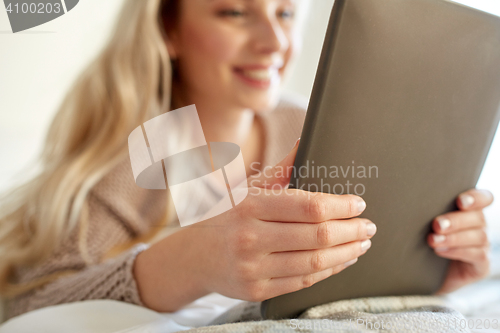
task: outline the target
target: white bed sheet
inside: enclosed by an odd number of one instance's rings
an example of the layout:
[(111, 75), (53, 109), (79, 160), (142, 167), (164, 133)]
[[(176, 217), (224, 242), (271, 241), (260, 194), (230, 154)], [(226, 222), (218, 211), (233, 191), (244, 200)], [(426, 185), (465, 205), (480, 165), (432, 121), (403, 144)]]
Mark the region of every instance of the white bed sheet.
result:
[(141, 307), (121, 302), (106, 300), (92, 300), (52, 306), (30, 312), (10, 320), (0, 326), (0, 333), (30, 333), (34, 332), (47, 333), (65, 333), (69, 332), (82, 333), (128, 333), (143, 332), (154, 333), (159, 332), (164, 333), (177, 332), (196, 327), (204, 326), (231, 307), (243, 301), (229, 298), (216, 293), (212, 293), (191, 303), (174, 313), (160, 313)]

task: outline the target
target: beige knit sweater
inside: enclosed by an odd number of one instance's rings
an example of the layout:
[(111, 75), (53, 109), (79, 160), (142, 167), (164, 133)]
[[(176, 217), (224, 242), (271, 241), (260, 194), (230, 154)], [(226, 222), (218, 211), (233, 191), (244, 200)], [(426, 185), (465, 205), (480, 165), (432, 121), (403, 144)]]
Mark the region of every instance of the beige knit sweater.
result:
[[(103, 260), (103, 256), (115, 245), (125, 243), (150, 231), (166, 212), (167, 191), (142, 189), (135, 184), (129, 159), (127, 158), (97, 184), (89, 194), (89, 225), (85, 228), (76, 228), (72, 234), (53, 254), (48, 260), (35, 267), (20, 267), (15, 270), (14, 280), (19, 283), (28, 282), (56, 272), (76, 269), (76, 273), (62, 277), (40, 288), (19, 296), (7, 302), (7, 319), (35, 309), (57, 304), (93, 299), (112, 299), (142, 305), (132, 271), (133, 264), (137, 254), (149, 246), (141, 243), (118, 257), (110, 260)], [(305, 116), (305, 104), (289, 98), (282, 98), (275, 110), (259, 116), (264, 126), (265, 140), (265, 150), (262, 168), (274, 165), (286, 156), (300, 136)]]

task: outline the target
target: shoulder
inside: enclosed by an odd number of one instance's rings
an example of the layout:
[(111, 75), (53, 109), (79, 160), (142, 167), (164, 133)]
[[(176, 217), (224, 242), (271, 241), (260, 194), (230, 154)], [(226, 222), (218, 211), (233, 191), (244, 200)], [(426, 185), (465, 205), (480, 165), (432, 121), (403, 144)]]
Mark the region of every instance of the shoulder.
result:
[(295, 94), (287, 93), (282, 95), (275, 109), (269, 113), (269, 117), (291, 117), (293, 120), (298, 121), (303, 123), (306, 114), (308, 103), (307, 99), (305, 97)]
[(273, 129), (275, 130), (292, 134), (298, 138), (302, 129), (306, 114), (307, 108), (307, 99), (299, 95), (285, 94), (281, 96), (281, 97), (275, 109), (267, 113), (265, 117), (271, 124)]

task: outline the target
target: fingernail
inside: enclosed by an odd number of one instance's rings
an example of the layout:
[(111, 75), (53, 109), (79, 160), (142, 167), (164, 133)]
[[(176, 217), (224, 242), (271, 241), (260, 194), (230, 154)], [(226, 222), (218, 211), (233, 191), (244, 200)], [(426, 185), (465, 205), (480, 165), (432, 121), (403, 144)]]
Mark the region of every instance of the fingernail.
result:
[(347, 267), (352, 265), (358, 261), (358, 258), (356, 258), (354, 259), (344, 263), (344, 267)]
[(366, 206), (366, 202), (365, 201), (361, 199), (358, 203), (358, 212), (361, 213), (365, 210)]
[(298, 145), (300, 141), (300, 137), (299, 137), (296, 142), (294, 146), (294, 147)]
[(441, 235), (433, 235), (434, 244), (435, 243), (440, 243), (445, 241), (446, 237), (447, 236)]
[(375, 224), (371, 222), (367, 222), (366, 227), (367, 231), (367, 235), (369, 236), (373, 236), (376, 232), (377, 229)]
[(465, 208), (469, 207), (470, 206), (474, 203), (474, 197), (471, 197), (473, 196), (466, 194), (462, 194), (464, 195), (460, 195), (460, 199), (462, 207)]
[(438, 217), (437, 219), (438, 225), (439, 223), (440, 230), (444, 231), (444, 230), (448, 229), (451, 225), (451, 221), (449, 219), (441, 217)]
[(486, 197), (490, 200), (494, 199), (493, 198), (493, 194), (488, 190), (478, 190), (482, 195)]
[(448, 250), (448, 248), (446, 247), (437, 247), (439, 248), (435, 248), (435, 251), (439, 252), (443, 252)]
[(366, 240), (361, 243), (361, 250), (364, 251), (365, 251), (371, 247), (371, 242), (370, 240)]

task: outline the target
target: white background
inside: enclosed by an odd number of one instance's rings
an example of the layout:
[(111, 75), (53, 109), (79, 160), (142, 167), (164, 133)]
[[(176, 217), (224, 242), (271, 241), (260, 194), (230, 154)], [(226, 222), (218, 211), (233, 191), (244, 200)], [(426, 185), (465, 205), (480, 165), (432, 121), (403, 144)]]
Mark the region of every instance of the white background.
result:
[[(0, 3), (0, 191), (24, 179), (27, 175), (27, 169), (33, 162), (40, 150), (45, 133), (56, 110), (74, 79), (105, 44), (123, 0), (81, 0), (73, 10), (55, 20), (23, 32), (12, 34), (5, 8)], [(306, 27), (302, 54), (297, 63), (293, 75), (289, 77), (286, 88), (289, 92), (298, 93), (309, 99), (327, 23), (334, 0), (312, 0), (309, 18)], [(497, 221), (500, 217), (500, 177), (497, 172), (500, 168), (500, 139), (496, 139), (491, 150), (478, 187), (491, 189), (499, 201), (486, 211), (491, 224), (500, 225)], [(456, 0), (459, 2), (500, 15), (500, 0)]]

